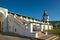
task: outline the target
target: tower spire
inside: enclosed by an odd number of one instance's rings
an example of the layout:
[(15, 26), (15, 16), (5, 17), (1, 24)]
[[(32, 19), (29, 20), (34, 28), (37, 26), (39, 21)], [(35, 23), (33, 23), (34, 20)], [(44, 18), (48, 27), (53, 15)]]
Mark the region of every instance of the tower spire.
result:
[(47, 11), (45, 9), (44, 12), (43, 16), (48, 16)]
[(49, 17), (46, 10), (44, 10), (43, 18), (43, 22), (48, 23), (49, 19)]

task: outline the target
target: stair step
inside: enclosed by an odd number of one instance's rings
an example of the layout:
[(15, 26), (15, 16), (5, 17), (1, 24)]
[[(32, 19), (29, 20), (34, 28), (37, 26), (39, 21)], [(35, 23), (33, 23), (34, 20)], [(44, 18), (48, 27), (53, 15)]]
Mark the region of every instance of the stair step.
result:
[(32, 33), (37, 33), (38, 34), (38, 38), (43, 37), (41, 36), (45, 36), (46, 35), (39, 31), (35, 31)]

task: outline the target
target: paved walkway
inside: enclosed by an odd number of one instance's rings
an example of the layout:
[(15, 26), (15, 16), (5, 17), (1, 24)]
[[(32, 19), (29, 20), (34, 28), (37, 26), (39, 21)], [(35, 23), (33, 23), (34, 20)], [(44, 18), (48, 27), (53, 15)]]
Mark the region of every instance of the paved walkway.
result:
[(18, 34), (10, 33), (0, 33), (0, 40), (31, 40), (31, 39), (26, 37), (17, 35)]
[(31, 40), (26, 38), (14, 37), (12, 36), (0, 35), (0, 40)]
[(16, 35), (18, 34), (10, 33), (0, 33), (0, 40), (42, 40), (40, 39), (47, 40), (60, 40), (60, 36), (55, 35), (51, 35), (45, 36), (39, 39), (33, 38), (22, 36)]

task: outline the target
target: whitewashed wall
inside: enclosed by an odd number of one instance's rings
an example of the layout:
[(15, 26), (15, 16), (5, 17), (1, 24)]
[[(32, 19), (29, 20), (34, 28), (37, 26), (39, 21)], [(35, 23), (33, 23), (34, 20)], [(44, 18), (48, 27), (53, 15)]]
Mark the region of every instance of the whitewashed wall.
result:
[[(17, 22), (13, 17), (14, 20), (12, 21), (10, 20), (10, 23), (8, 23), (12, 26), (9, 27), (12, 27), (8, 29), (10, 30), (8, 31), (16, 33), (20, 35), (31, 37), (36, 37), (36, 34), (35, 33), (31, 33), (30, 31), (30, 27), (29, 24), (27, 30), (26, 27), (19, 23), (18, 24), (18, 20)], [(11, 19), (12, 18), (8, 18), (10, 19)], [(13, 21), (13, 25), (12, 23)], [(16, 30), (15, 31), (15, 29), (16, 29)]]
[(7, 9), (0, 7), (0, 11), (3, 15), (4, 19), (3, 24), (3, 32), (7, 32), (8, 30), (8, 21), (7, 17), (8, 13), (8, 9)]
[[(53, 26), (51, 25), (42, 25), (41, 23), (41, 31), (48, 30), (52, 30), (53, 28)], [(45, 28), (45, 29), (44, 30), (44, 28)]]

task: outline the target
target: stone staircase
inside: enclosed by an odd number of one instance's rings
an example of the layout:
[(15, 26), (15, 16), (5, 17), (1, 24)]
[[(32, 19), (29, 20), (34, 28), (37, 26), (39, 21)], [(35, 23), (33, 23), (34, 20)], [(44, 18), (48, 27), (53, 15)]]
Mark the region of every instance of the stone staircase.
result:
[(37, 38), (40, 38), (46, 35), (39, 31), (35, 31), (31, 33), (36, 33), (37, 34)]
[(47, 40), (59, 40), (59, 36), (50, 34), (46, 35), (43, 33), (39, 31), (35, 31), (32, 33), (37, 33), (38, 35), (38, 39)]
[(55, 40), (59, 37), (58, 36), (54, 36), (56, 35), (52, 36), (46, 39), (47, 40)]
[(48, 40), (56, 40), (60, 37), (59, 36), (53, 35), (46, 35), (44, 36), (39, 38), (39, 39)]

